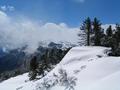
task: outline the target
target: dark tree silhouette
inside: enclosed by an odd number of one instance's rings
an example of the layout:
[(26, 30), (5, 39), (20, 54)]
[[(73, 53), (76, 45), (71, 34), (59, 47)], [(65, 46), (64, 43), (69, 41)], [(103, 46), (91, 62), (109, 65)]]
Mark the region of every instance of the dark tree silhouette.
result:
[[(90, 44), (90, 39), (91, 27), (91, 21), (89, 17), (83, 22), (83, 23), (80, 29), (84, 30), (86, 34), (87, 38), (87, 46), (91, 45)], [(77, 35), (80, 36), (80, 34)]]
[(31, 59), (30, 64), (30, 73), (29, 71), (30, 80), (32, 80), (36, 79), (37, 74), (37, 70), (38, 66), (37, 57), (35, 56)]
[(106, 31), (107, 37), (111, 37), (113, 34), (112, 26), (110, 25), (107, 29)]
[(100, 21), (96, 18), (94, 18), (93, 25), (93, 31), (95, 35), (94, 38), (94, 42), (95, 46), (100, 46), (101, 45), (101, 41), (102, 31), (101, 32), (102, 28), (101, 30), (101, 25)]

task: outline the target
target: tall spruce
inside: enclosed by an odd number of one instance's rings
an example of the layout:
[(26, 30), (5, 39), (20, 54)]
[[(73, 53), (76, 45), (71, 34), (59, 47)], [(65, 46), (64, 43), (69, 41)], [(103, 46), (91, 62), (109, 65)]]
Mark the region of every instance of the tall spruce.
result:
[(84, 31), (81, 27), (80, 30), (78, 34), (79, 38), (80, 36), (78, 43), (80, 46), (86, 46), (87, 44), (87, 35), (85, 31), (85, 29)]
[(44, 55), (41, 56), (42, 63), (41, 61), (39, 65), (39, 66), (38, 70), (39, 68), (38, 73), (38, 74), (42, 76), (43, 77), (47, 74), (45, 72), (47, 71), (48, 73), (50, 69), (51, 71), (50, 61), (49, 63), (50, 57), (50, 53), (48, 49), (47, 49)]
[(87, 46), (91, 45), (90, 44), (90, 39), (91, 27), (91, 19), (88, 17), (83, 23), (81, 27), (81, 29), (85, 31), (87, 40)]
[(115, 41), (113, 37), (113, 32), (111, 24), (106, 30), (106, 34), (104, 43), (106, 44), (103, 46), (114, 48), (114, 44), (113, 46), (114, 43), (113, 42)]
[(35, 56), (31, 59), (30, 64), (30, 70), (29, 74), (30, 80), (32, 80), (36, 79), (37, 74), (37, 70), (38, 66), (37, 57)]
[(116, 24), (116, 32), (115, 35), (119, 46), (120, 40), (120, 25), (118, 24)]
[(113, 35), (112, 39), (113, 43), (112, 41), (112, 48), (111, 46), (112, 50), (112, 54), (111, 52), (110, 55), (115, 56), (120, 56), (120, 25), (118, 24), (116, 24), (116, 29), (114, 34)]
[(113, 35), (112, 26), (111, 25), (107, 28), (106, 33), (107, 37), (111, 37)]
[(94, 45), (96, 46), (100, 46), (101, 44), (101, 36), (102, 32), (101, 29), (101, 25), (100, 21), (96, 18), (94, 18), (93, 25), (94, 38)]

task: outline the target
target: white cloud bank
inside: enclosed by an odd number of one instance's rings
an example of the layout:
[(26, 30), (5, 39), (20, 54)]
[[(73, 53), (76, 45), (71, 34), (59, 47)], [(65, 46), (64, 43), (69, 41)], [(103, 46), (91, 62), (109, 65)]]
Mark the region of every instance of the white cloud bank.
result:
[(15, 9), (15, 7), (10, 5), (2, 5), (4, 6), (0, 6), (0, 9), (3, 11), (14, 11)]
[(0, 47), (8, 48), (9, 49), (13, 49), (22, 47), (26, 45), (28, 46), (28, 50), (26, 50), (30, 53), (34, 52), (38, 47), (39, 43), (42, 41), (51, 41), (55, 42), (64, 41), (74, 43), (76, 43), (78, 39), (77, 35), (79, 28), (71, 28), (69, 27), (64, 23), (57, 24), (53, 23), (48, 23), (41, 25), (36, 22), (34, 22), (30, 20), (14, 20), (4, 13), (5, 12), (0, 11)]

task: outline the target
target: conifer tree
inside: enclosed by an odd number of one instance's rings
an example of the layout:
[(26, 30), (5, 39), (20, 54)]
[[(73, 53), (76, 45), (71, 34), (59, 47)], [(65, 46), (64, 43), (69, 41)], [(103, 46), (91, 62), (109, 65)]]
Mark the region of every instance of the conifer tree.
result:
[(113, 47), (113, 32), (111, 24), (106, 30), (106, 34), (104, 38), (105, 38), (104, 42), (104, 46), (109, 47)]
[(116, 24), (116, 33), (115, 34), (118, 44), (120, 43), (120, 25), (118, 24)]
[(80, 46), (86, 46), (87, 44), (87, 35), (84, 29), (83, 31), (81, 27), (80, 30), (78, 34), (78, 35), (80, 38), (79, 37), (79, 42), (78, 42)]
[(101, 35), (102, 37), (101, 25), (100, 21), (96, 18), (94, 18), (93, 25), (93, 31), (95, 35), (94, 36), (94, 45), (96, 46), (100, 46), (101, 44)]
[[(82, 24), (81, 29), (85, 31), (86, 32), (87, 40), (87, 46), (91, 45), (90, 44), (90, 39), (91, 27), (91, 21), (89, 17), (83, 22), (83, 26)], [(80, 34), (77, 35), (80, 36)]]
[(44, 55), (41, 56), (41, 60), (43, 61), (39, 64), (39, 69), (38, 67), (39, 71), (38, 69), (38, 74), (42, 76), (43, 78), (46, 74), (45, 71), (49, 72), (49, 71), (51, 68), (49, 60), (50, 60), (50, 54), (48, 49), (47, 49)]
[(113, 44), (114, 46), (112, 49), (113, 54), (116, 56), (120, 56), (120, 25), (118, 24), (116, 24), (116, 31), (114, 35), (114, 39), (115, 39)]
[(111, 37), (113, 35), (112, 26), (110, 25), (107, 29), (106, 31), (107, 37)]
[(37, 57), (35, 56), (31, 59), (30, 64), (30, 73), (29, 71), (30, 80), (34, 80), (36, 78), (37, 74), (37, 70), (38, 66)]

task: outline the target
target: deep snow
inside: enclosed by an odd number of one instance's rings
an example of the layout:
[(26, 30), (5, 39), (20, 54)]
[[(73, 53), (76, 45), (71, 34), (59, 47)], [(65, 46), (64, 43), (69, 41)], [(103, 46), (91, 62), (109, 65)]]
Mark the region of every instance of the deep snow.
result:
[[(39, 85), (42, 81), (43, 83), (44, 78), (49, 78), (47, 79), (53, 80), (53, 73), (58, 74), (58, 71), (60, 68), (65, 69), (68, 75), (69, 76), (73, 76), (77, 78), (76, 85), (74, 88), (76, 90), (120, 90), (120, 57), (110, 57), (106, 55), (108, 49), (109, 51), (109, 48), (99, 47), (74, 47), (76, 48), (72, 48), (62, 60), (50, 73), (43, 78), (39, 80), (35, 81), (29, 81), (28, 78), (27, 74), (21, 75), (7, 80), (1, 83), (0, 84), (0, 90), (36, 90), (37, 85)], [(66, 88), (62, 86), (61, 87), (58, 83), (57, 85), (51, 88), (50, 90), (63, 90)]]

